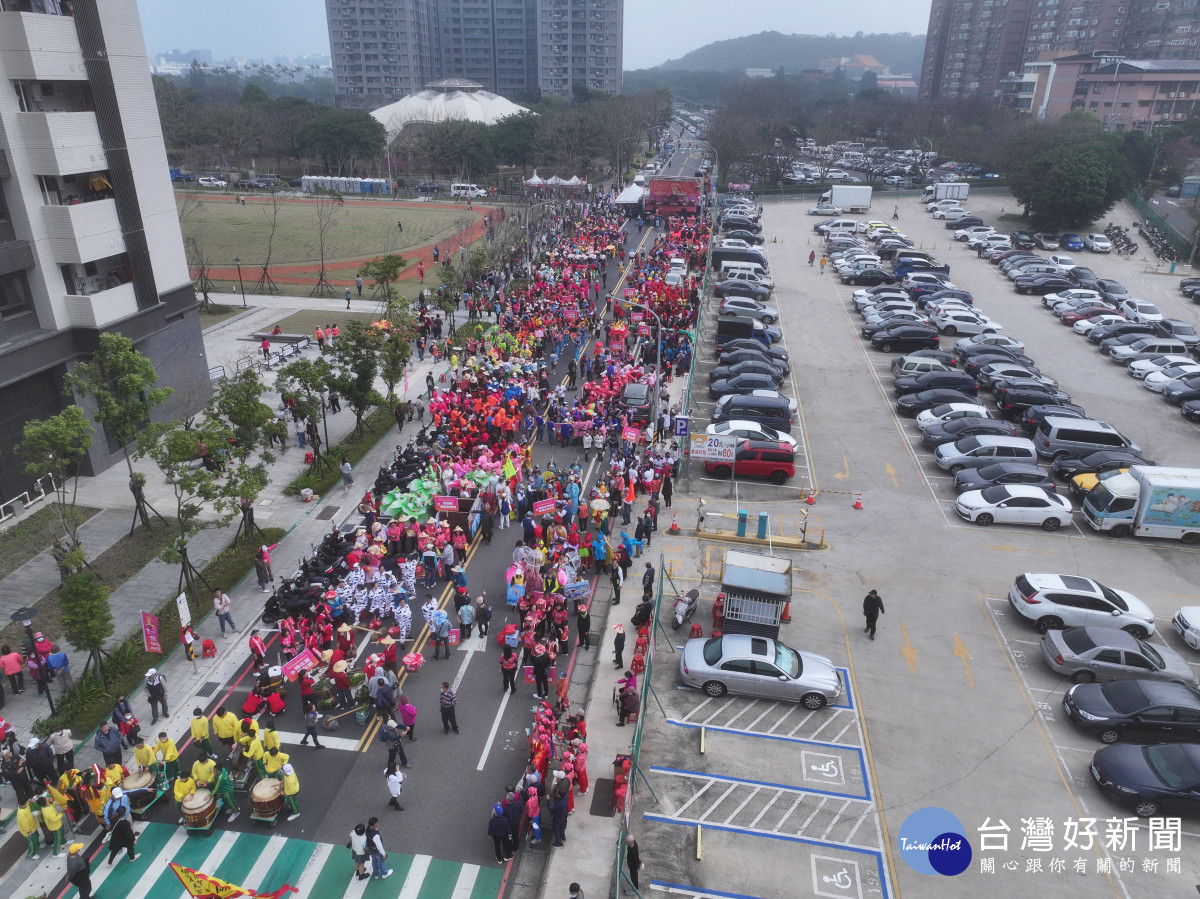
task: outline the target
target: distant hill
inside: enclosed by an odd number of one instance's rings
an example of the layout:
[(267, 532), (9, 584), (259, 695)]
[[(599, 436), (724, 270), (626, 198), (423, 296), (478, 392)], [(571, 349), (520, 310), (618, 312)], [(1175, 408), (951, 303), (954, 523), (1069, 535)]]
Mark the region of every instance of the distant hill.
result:
[(856, 53), (873, 56), (894, 73), (910, 73), (919, 78), (926, 36), (906, 33), (892, 34), (857, 34), (852, 36), (785, 34), (775, 31), (767, 31), (758, 34), (714, 42), (692, 51), (678, 59), (667, 61), (657, 68), (661, 70), (719, 71), (752, 68), (784, 68), (787, 73), (817, 68), (819, 59), (833, 57), (849, 57)]

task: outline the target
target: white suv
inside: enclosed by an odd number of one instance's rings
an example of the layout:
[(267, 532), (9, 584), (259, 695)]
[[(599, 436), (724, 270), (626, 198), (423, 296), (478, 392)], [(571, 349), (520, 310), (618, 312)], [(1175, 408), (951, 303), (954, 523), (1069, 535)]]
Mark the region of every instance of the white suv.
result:
[(1009, 593), (1009, 602), (1018, 615), (1036, 626), (1039, 631), (1072, 627), (1106, 627), (1122, 629), (1139, 639), (1144, 639), (1155, 633), (1156, 627), (1153, 613), (1146, 604), (1128, 592), (1110, 588), (1090, 578), (1076, 575), (1045, 573), (1025, 573), (1017, 576)]

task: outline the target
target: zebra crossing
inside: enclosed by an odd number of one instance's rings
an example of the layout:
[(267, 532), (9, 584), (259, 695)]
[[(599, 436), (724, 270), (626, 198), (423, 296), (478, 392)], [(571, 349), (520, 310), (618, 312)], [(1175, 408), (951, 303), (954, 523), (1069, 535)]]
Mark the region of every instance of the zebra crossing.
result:
[[(386, 880), (356, 880), (352, 858), (345, 846), (305, 841), (274, 834), (219, 831), (209, 836), (191, 835), (182, 827), (148, 822), (140, 827), (136, 861), (130, 862), (124, 853), (109, 867), (107, 844), (102, 845), (92, 860), (92, 893), (103, 896), (121, 896), (151, 899), (187, 899), (188, 894), (167, 864), (173, 862), (239, 885), (265, 892), (279, 888), (286, 883), (298, 888), (297, 897), (341, 896), (347, 899), (496, 899), (505, 869), (389, 852), (387, 862), (394, 874)], [(58, 899), (78, 899), (78, 890), (73, 887), (56, 895)], [(18, 889), (15, 896), (29, 895), (29, 891)]]

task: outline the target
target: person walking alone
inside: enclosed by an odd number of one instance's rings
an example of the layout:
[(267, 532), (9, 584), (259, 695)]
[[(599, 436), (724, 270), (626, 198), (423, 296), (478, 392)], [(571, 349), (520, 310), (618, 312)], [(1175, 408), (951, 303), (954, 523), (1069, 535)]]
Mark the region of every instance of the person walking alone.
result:
[(362, 293), (363, 280), (361, 276), (357, 276), (355, 280), (357, 291), (357, 295), (361, 297)]
[(449, 682), (443, 682), (439, 696), (439, 706), (445, 734), (449, 734), (452, 728), (455, 734), (460, 734), (456, 719), (456, 706), (457, 698), (455, 693), (451, 690)]
[(871, 640), (875, 639), (877, 620), (879, 615), (885, 612), (882, 600), (875, 589), (871, 589), (864, 599), (863, 604), (863, 612), (866, 623), (864, 632), (869, 634)]
[(502, 693), (506, 690), (515, 695), (517, 691), (516, 686), (516, 676), (518, 664), (518, 658), (511, 646), (504, 646), (500, 660), (500, 668), (502, 675)]
[(226, 593), (217, 589), (214, 593), (213, 604), (220, 627), (222, 637), (226, 636), (226, 624), (236, 635), (237, 627), (231, 616), (231, 601)]
[(504, 806), (496, 802), (493, 806), (493, 814), (488, 823), (488, 834), (493, 841), (497, 865), (514, 858), (512, 825), (504, 813)]
[(168, 703), (165, 679), (155, 668), (151, 668), (146, 672), (145, 681), (147, 699), (152, 711), (152, 725), (158, 722), (160, 715), (164, 718), (169, 717)]
[(310, 701), (305, 703), (304, 721), (305, 728), (304, 735), (299, 745), (307, 745), (310, 738), (312, 739), (312, 743), (316, 748), (321, 749), (325, 748), (319, 741), (317, 728), (318, 722), (321, 716), (313, 702)]
[(124, 807), (119, 807), (115, 812), (116, 819), (113, 825), (109, 842), (109, 855), (107, 863), (110, 867), (122, 850), (126, 850), (129, 861), (135, 861), (138, 857), (135, 852), (136, 836), (128, 815)]
[(639, 872), (641, 867), (640, 850), (636, 840), (632, 835), (627, 835), (626, 840), (626, 859), (629, 875), (629, 879), (633, 886), (634, 890), (624, 889), (624, 895), (635, 895), (639, 888)]
[(390, 798), (388, 805), (395, 810), (400, 811), (404, 811), (404, 807), (400, 804), (399, 800), (402, 793), (405, 776), (399, 763), (395, 763), (389, 766), (386, 780)]
[(349, 490), (353, 487), (354, 481), (351, 473), (352, 467), (347, 456), (343, 455), (341, 459), (339, 470), (344, 487), (344, 490)]

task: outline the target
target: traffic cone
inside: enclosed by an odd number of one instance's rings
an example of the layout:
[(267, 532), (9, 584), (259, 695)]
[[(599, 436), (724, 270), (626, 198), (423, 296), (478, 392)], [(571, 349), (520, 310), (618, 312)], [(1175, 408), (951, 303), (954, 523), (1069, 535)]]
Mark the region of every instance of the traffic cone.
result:
[(863, 506), (861, 497), (861, 493), (858, 493), (855, 501), (852, 507), (857, 510), (862, 510)]
[(791, 622), (790, 613), (790, 601), (785, 603), (785, 606), (781, 614), (781, 622)]
[(805, 501), (806, 504), (811, 505), (815, 504), (815, 492), (810, 488)]
[(667, 532), (668, 533), (674, 535), (679, 534), (680, 530), (677, 523), (677, 513), (673, 513), (671, 525)]

